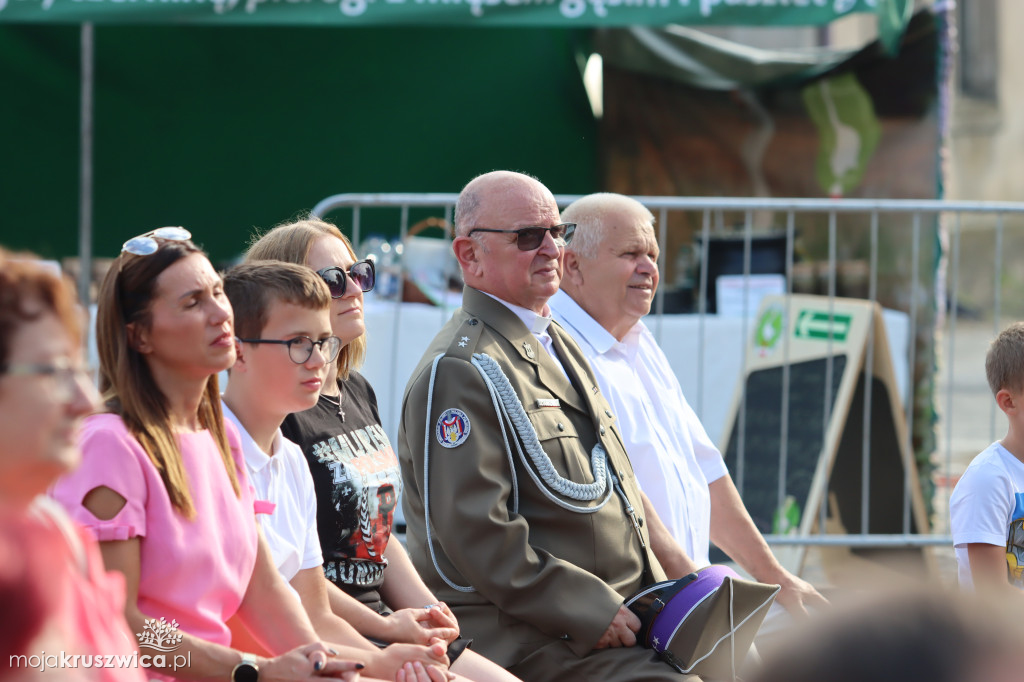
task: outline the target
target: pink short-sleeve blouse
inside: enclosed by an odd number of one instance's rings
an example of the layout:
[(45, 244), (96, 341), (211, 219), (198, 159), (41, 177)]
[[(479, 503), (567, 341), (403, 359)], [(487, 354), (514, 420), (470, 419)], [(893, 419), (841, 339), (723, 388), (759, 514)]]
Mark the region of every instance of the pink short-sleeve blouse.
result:
[[(82, 462), (78, 469), (59, 480), (50, 492), (78, 523), (90, 529), (100, 542), (140, 538), (140, 572), (137, 603), (139, 610), (149, 618), (177, 621), (180, 630), (208, 641), (229, 646), (232, 637), (225, 622), (237, 611), (247, 588), (255, 564), (257, 541), (253, 493), (247, 479), (239, 436), (232, 423), (226, 425), (242, 496), (235, 495), (213, 436), (207, 431), (179, 434), (179, 444), (196, 513), (194, 519), (186, 520), (173, 506), (157, 469), (117, 414), (99, 414), (85, 419), (81, 433)], [(99, 520), (81, 504), (88, 492), (103, 485), (125, 497), (126, 505), (110, 520)]]

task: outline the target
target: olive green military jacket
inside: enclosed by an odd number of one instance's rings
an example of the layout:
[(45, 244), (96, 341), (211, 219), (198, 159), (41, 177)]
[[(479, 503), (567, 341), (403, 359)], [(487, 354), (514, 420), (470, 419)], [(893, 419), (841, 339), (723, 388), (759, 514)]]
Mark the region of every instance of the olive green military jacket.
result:
[[(548, 329), (565, 374), (512, 310), (481, 292), (466, 286), (462, 306), (434, 339), (410, 380), (404, 396), (398, 448), (403, 480), (408, 552), (424, 581), (458, 616), (463, 635), (474, 639), (474, 650), (508, 668), (542, 646), (559, 639), (579, 657), (591, 650), (608, 626), (625, 598), (645, 584), (666, 579), (649, 546), (649, 539), (641, 517), (635, 525), (621, 497), (613, 491), (604, 506), (590, 514), (570, 511), (552, 502), (531, 474), (536, 468), (522, 460), (514, 442), (522, 440), (506, 423), (504, 433), (490, 391), (471, 358), (483, 353), (497, 361), (522, 404), (544, 450), (559, 475), (578, 483), (592, 483), (591, 450), (599, 439), (607, 452), (609, 465), (639, 517), (644, 513), (639, 489), (609, 408), (584, 356), (572, 338), (554, 322)], [(563, 501), (592, 509), (601, 501), (580, 502), (551, 493)], [(431, 392), (431, 367), (439, 354)], [(430, 524), (424, 523), (428, 491)]]

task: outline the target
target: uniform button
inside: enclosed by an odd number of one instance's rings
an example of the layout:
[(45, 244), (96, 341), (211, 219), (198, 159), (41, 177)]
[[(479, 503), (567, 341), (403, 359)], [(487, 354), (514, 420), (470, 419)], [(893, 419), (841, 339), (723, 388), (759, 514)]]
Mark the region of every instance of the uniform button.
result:
[(564, 431), (565, 429), (565, 427), (563, 423), (558, 423), (557, 425), (557, 429), (560, 431)]
[(468, 322), (471, 326), (475, 326), (478, 324), (478, 320), (476, 319), (472, 319)]
[(570, 635), (566, 634), (562, 634), (564, 635), (561, 635), (560, 639), (567, 641), (570, 641), (571, 639)]
[(606, 430), (604, 426), (602, 426), (604, 425), (600, 426), (599, 432), (601, 435), (605, 435)]
[(610, 418), (613, 416), (611, 412), (611, 411), (606, 409), (605, 412), (606, 416)]

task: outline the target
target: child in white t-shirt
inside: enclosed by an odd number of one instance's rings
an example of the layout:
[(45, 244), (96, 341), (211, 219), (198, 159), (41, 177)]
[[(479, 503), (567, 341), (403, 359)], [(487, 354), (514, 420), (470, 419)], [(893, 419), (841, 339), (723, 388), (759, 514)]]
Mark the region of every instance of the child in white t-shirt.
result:
[(986, 357), (986, 375), (997, 404), (1006, 415), (1009, 423), (1007, 434), (1001, 441), (995, 442), (974, 458), (955, 488), (950, 501), (951, 525), (961, 587), (983, 588), (1007, 585), (1024, 588), (1024, 462), (1024, 323), (1018, 322), (1001, 332), (992, 343)]
[[(224, 290), (234, 310), (237, 356), (223, 397), (225, 416), (239, 427), (249, 479), (255, 490), (260, 523), (275, 565), (298, 596), (319, 636), (337, 648), (343, 659), (363, 662), (362, 679), (397, 680), (424, 682), (468, 681), (448, 674), (448, 661), (443, 642), (427, 646), (401, 643), (379, 648), (331, 611), (317, 533), (314, 484), (300, 447), (283, 437), (279, 427), (288, 414), (315, 406), (329, 365), (335, 361), (343, 344), (332, 332), (330, 314), (331, 295), (326, 284), (312, 269), (289, 263), (264, 261), (247, 263), (232, 268), (224, 276)], [(247, 636), (243, 631), (233, 633), (236, 639)]]

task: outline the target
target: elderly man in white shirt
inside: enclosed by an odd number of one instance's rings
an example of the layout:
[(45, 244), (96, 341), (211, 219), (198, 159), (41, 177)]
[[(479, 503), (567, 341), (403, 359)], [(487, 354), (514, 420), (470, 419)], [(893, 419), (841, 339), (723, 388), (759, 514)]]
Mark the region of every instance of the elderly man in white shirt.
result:
[(789, 572), (778, 562), (747, 512), (719, 453), (686, 400), (664, 354), (641, 319), (649, 312), (659, 280), (657, 262), (659, 250), (653, 227), (654, 217), (640, 202), (618, 194), (601, 193), (583, 197), (566, 208), (561, 219), (578, 224), (573, 242), (566, 249), (561, 290), (548, 302), (556, 320), (575, 337), (593, 367), (602, 392), (612, 407), (641, 488), (673, 536), (699, 565), (707, 565), (710, 539), (758, 581), (782, 585), (778, 601), (793, 613), (804, 614), (808, 608), (828, 603), (810, 584)]

